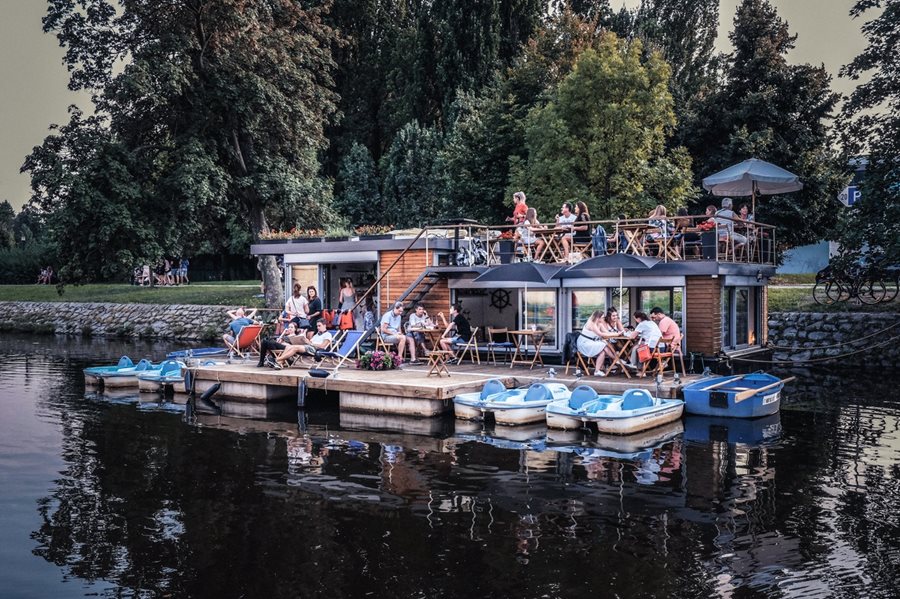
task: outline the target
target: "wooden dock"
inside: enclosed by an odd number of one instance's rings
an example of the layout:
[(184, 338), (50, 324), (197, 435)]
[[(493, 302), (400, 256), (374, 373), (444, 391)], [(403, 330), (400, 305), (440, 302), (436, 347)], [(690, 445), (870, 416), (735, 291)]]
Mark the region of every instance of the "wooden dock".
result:
[[(218, 396), (234, 400), (256, 403), (264, 403), (289, 400), (303, 402), (299, 392), (301, 380), (307, 389), (338, 392), (340, 411), (384, 413), (412, 416), (435, 416), (451, 411), (453, 399), (457, 394), (480, 391), (486, 381), (495, 378), (500, 380), (509, 388), (521, 387), (547, 379), (550, 368), (558, 372), (553, 380), (573, 388), (578, 385), (588, 385), (601, 393), (619, 394), (630, 388), (644, 388), (657, 395), (657, 385), (653, 378), (604, 377), (564, 375), (565, 367), (528, 368), (469, 364), (450, 366), (450, 377), (427, 376), (427, 367), (406, 365), (396, 370), (374, 372), (347, 367), (326, 378), (311, 377), (305, 368), (288, 368), (281, 370), (258, 368), (252, 363), (197, 367), (192, 368), (197, 393), (201, 393), (217, 382), (222, 384)], [(669, 374), (659, 388), (660, 397), (678, 397), (681, 386), (697, 379), (700, 375), (688, 375), (676, 383)]]

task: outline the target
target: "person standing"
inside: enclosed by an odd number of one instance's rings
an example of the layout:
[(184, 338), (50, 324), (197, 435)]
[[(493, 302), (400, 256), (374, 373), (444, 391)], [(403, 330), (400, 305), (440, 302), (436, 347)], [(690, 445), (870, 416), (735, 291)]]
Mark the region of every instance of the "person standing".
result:
[[(316, 323), (321, 318), (323, 307), (321, 298), (318, 296), (316, 288), (310, 285), (307, 289), (308, 310), (307, 317), (310, 327), (310, 333), (316, 330)], [(327, 328), (331, 323), (326, 323)]]
[[(348, 278), (342, 280), (339, 293), (338, 304), (341, 315), (350, 314), (350, 318), (354, 320), (353, 309), (356, 303), (356, 293), (353, 284), (352, 279), (348, 277)], [(352, 326), (348, 328), (355, 328)]]
[(292, 294), (286, 301), (284, 309), (285, 317), (288, 322), (294, 322), (298, 329), (309, 329), (309, 323), (307, 318), (308, 310), (308, 301), (303, 295), (300, 283), (295, 283), (292, 290)]
[(510, 222), (514, 225), (518, 226), (525, 220), (528, 207), (526, 203), (526, 198), (525, 193), (521, 191), (516, 191), (513, 196), (514, 204), (514, 209), (512, 215), (506, 218), (506, 222)]

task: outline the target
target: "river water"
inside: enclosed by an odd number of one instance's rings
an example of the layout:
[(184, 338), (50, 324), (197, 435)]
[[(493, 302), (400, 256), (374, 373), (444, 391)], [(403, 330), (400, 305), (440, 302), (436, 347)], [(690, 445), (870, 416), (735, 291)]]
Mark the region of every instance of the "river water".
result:
[(80, 369), (116, 359), (120, 354), (161, 356), (168, 347), (7, 335), (0, 348), (0, 597), (522, 597), (894, 597), (900, 572), (900, 409), (895, 386), (875, 373), (798, 372), (799, 381), (789, 387), (780, 417), (749, 423), (692, 418), (634, 440), (548, 433), (541, 426), (502, 432), (442, 419), (410, 420), (339, 414), (331, 398), (313, 398), (305, 414), (288, 405), (264, 409), (225, 403), (222, 416), (207, 410), (187, 415), (182, 404), (129, 394), (111, 397), (85, 393)]

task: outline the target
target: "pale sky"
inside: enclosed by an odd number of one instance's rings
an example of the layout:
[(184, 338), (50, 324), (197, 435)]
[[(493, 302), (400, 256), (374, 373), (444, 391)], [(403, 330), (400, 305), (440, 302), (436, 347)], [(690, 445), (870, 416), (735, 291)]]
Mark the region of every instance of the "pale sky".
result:
[[(50, 123), (67, 123), (67, 105), (74, 103), (87, 106), (87, 95), (71, 93), (67, 88), (68, 75), (62, 63), (63, 50), (59, 47), (54, 36), (44, 34), (41, 29), (41, 19), (45, 12), (47, 3), (42, 0), (0, 0), (3, 17), (0, 21), (0, 79), (5, 82), (0, 93), (0, 130), (3, 142), (0, 146), (0, 200), (8, 199), (17, 211), (28, 200), (30, 193), (28, 174), (18, 174), (25, 156), (47, 136)], [(852, 22), (848, 15), (853, 0), (771, 0), (798, 38), (790, 59), (794, 63), (823, 64), (835, 76), (834, 89), (845, 94), (852, 90), (852, 82), (835, 78), (838, 70), (866, 46), (860, 32), (861, 22)], [(721, 0), (718, 49), (727, 52), (731, 49), (727, 38), (739, 0)], [(638, 5), (640, 0), (610, 0), (613, 7)]]

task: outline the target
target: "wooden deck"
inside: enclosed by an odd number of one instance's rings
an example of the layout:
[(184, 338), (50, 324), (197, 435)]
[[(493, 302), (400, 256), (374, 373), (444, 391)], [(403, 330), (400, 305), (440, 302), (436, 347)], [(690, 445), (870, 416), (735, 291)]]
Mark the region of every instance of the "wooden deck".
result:
[[(227, 398), (256, 403), (297, 399), (300, 382), (305, 381), (307, 389), (339, 392), (341, 410), (391, 413), (422, 416), (436, 415), (450, 410), (452, 399), (458, 394), (479, 391), (488, 379), (497, 378), (510, 388), (526, 386), (546, 379), (551, 367), (558, 372), (553, 380), (573, 388), (577, 385), (588, 385), (602, 393), (618, 394), (630, 388), (644, 388), (657, 395), (656, 381), (651, 378), (602, 377), (565, 375), (560, 366), (530, 369), (518, 367), (467, 364), (450, 366), (451, 377), (427, 376), (427, 366), (408, 366), (396, 370), (375, 372), (355, 369), (351, 365), (326, 378), (312, 378), (304, 368), (290, 368), (279, 370), (258, 368), (253, 363), (193, 367), (197, 391), (202, 392), (218, 381), (222, 385), (219, 395)], [(670, 374), (659, 389), (661, 397), (677, 397), (681, 386), (697, 379), (699, 375), (689, 375), (676, 384)]]

